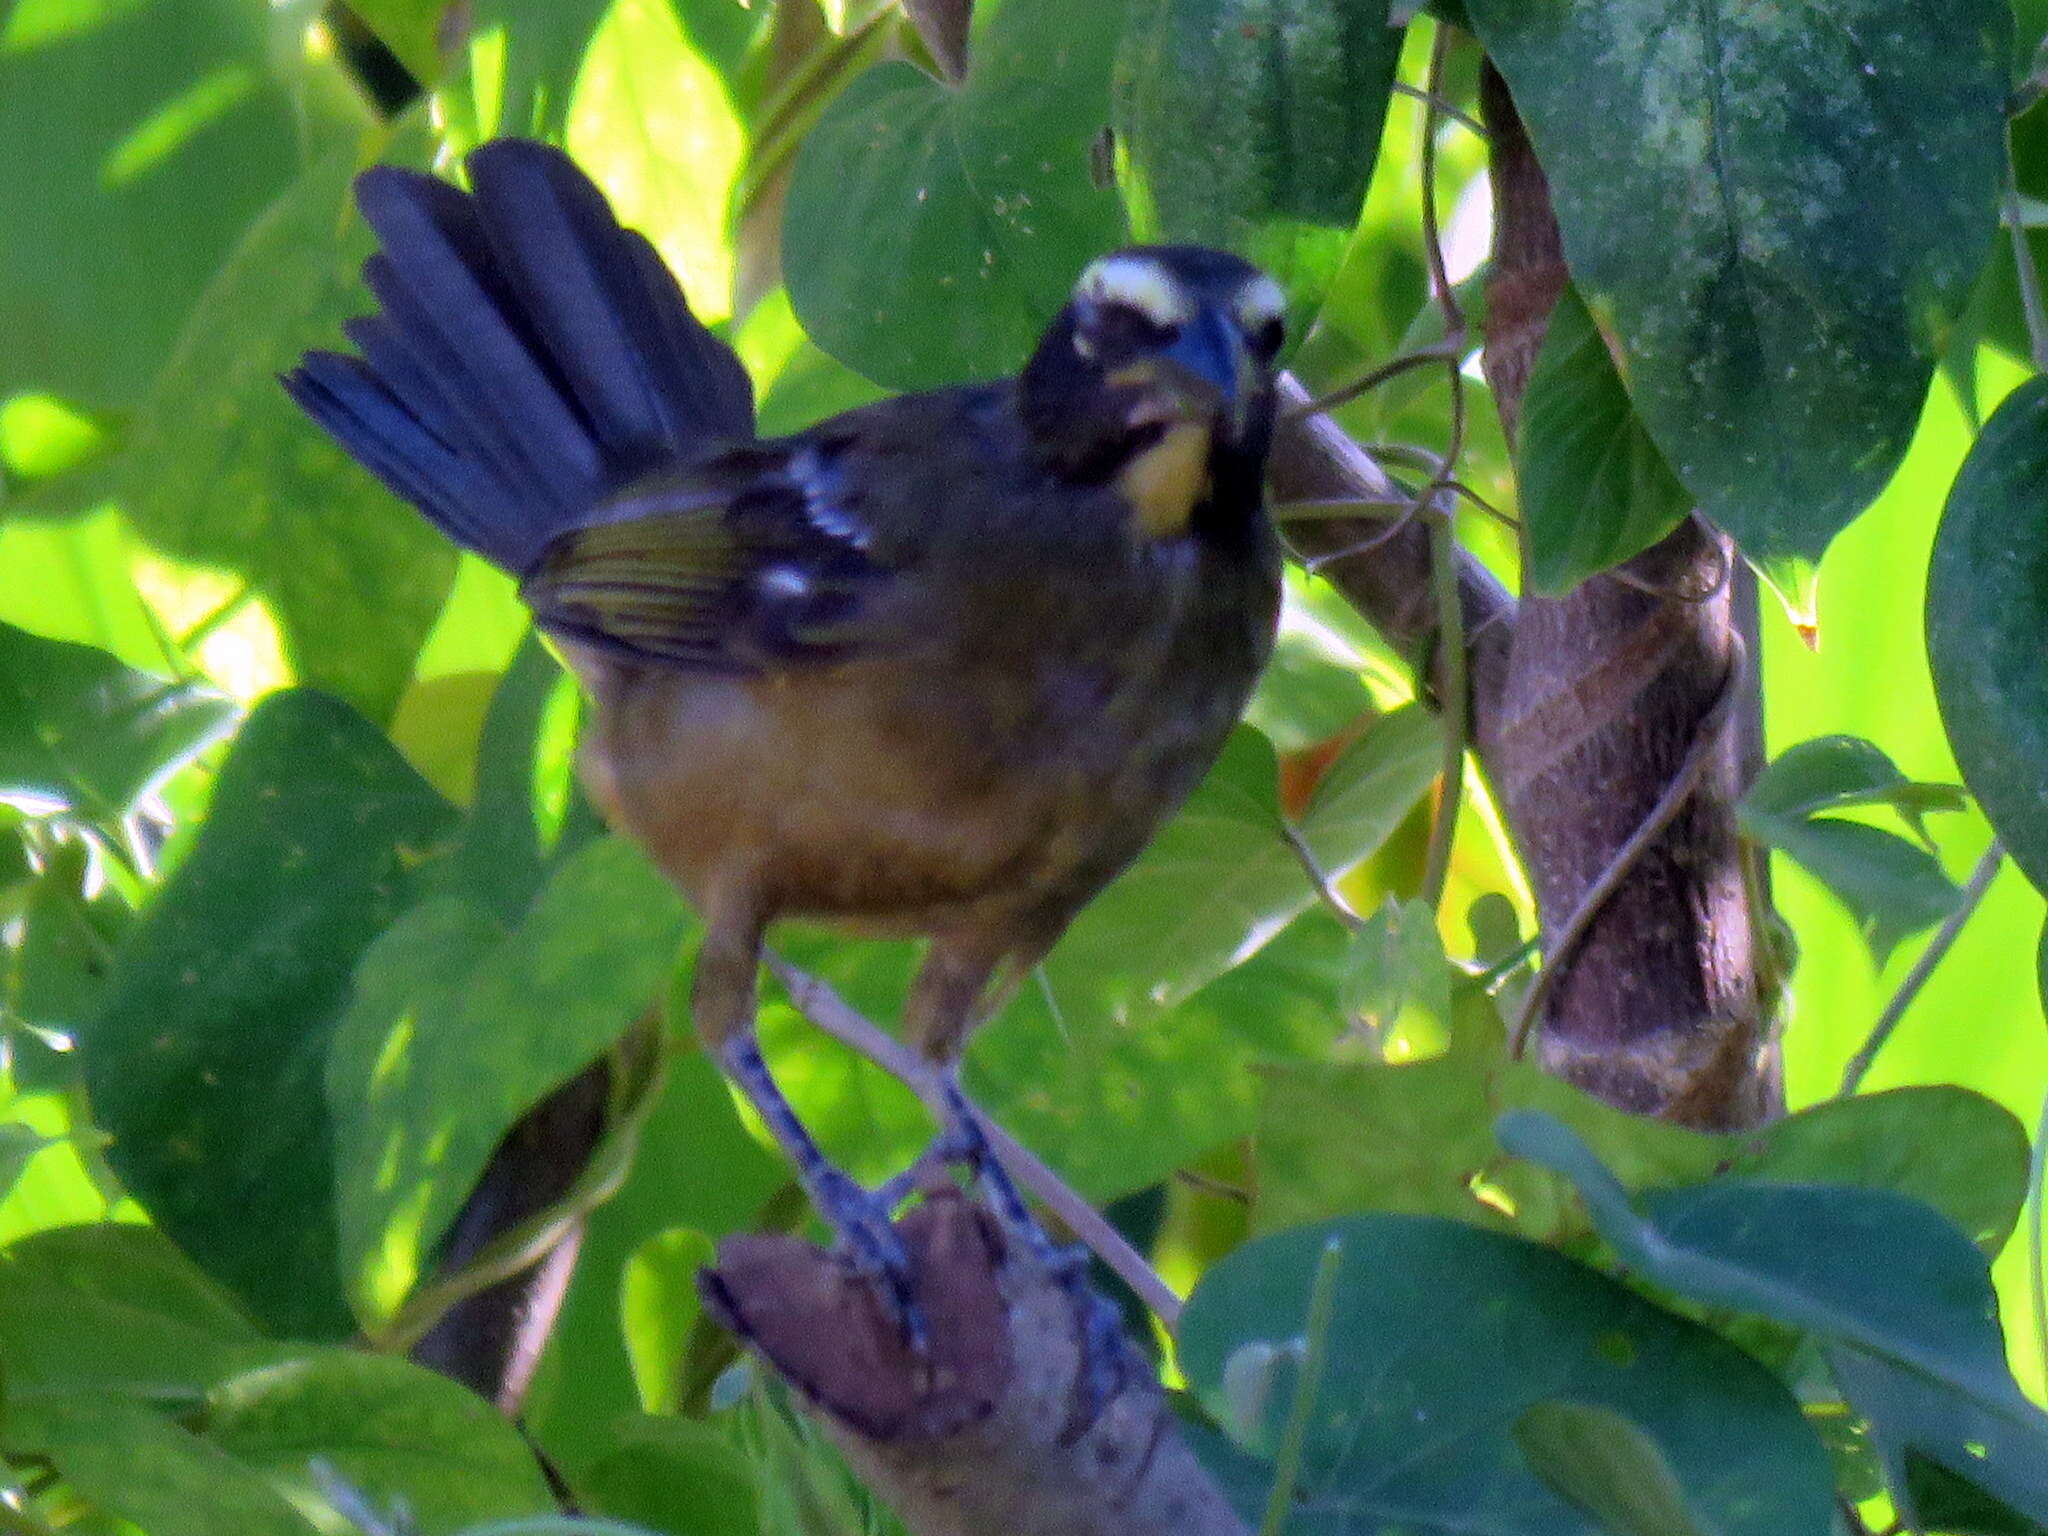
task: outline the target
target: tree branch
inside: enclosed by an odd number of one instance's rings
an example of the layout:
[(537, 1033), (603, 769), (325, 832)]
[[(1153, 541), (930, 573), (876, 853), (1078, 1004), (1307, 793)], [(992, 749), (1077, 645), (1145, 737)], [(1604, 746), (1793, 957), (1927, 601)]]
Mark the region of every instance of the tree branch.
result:
[[(1711, 1128), (1754, 1124), (1777, 1109), (1776, 1055), (1758, 988), (1759, 939), (1734, 812), (1755, 736), (1753, 691), (1725, 694), (1742, 650), (1735, 600), (1735, 549), (1725, 537), (1690, 518), (1656, 547), (1561, 598), (1524, 598), (1514, 625), (1502, 682), (1505, 705), (1481, 726), (1487, 760), (1533, 885), (1552, 966), (1538, 1018), (1544, 1066), (1620, 1107)], [(1489, 64), (1482, 75), (1482, 104), (1491, 135), (1497, 230), (1484, 360), (1504, 425), (1512, 437), (1529, 375), (1567, 271), (1546, 181), (1501, 77)], [(1576, 942), (1567, 955), (1555, 942), (1570, 927)]]
[(1152, 1369), (1131, 1360), (1104, 1394), (1091, 1385), (1086, 1305), (1022, 1245), (1007, 1246), (993, 1217), (955, 1189), (933, 1192), (897, 1225), (918, 1274), (918, 1296), (931, 1330), (928, 1358), (912, 1356), (869, 1284), (838, 1259), (796, 1238), (743, 1235), (727, 1239), (700, 1281), (707, 1309), (809, 1400), (863, 1482), (894, 1508), (915, 1536), (1249, 1536), (1249, 1531), (1184, 1441)]

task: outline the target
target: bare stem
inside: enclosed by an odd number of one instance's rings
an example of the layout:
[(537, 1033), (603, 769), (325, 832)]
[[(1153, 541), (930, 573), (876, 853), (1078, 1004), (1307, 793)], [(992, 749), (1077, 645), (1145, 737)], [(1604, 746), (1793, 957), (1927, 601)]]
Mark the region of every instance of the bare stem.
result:
[(2044, 1390), (2048, 1390), (2048, 1276), (2044, 1276), (2044, 1264), (2048, 1259), (2044, 1250), (2044, 1203), (2048, 1203), (2048, 1141), (2048, 1096), (2045, 1096), (2031, 1156), (2028, 1198), (2028, 1250), (2030, 1294), (2042, 1366)]
[(2016, 164), (2011, 151), (2011, 130), (2008, 126), (2008, 157), (2006, 187), (2007, 216), (2014, 248), (2017, 281), (2028, 332), (2032, 360), (2037, 370), (2048, 374), (2048, 306), (2044, 306), (2040, 276), (2032, 257), (2018, 184)]
[(1452, 334), (1443, 342), (1398, 356), (1333, 391), (1290, 409), (1282, 415), (1283, 424), (1330, 411), (1357, 399), (1397, 377), (1420, 368), (1448, 362), (1455, 368), (1463, 353), (1463, 338)]
[(1865, 1042), (1847, 1064), (1836, 1098), (1852, 1096), (1925, 984), (1952, 947), (1966, 922), (1981, 904), (2005, 857), (2002, 845), (1995, 837), (1978, 861), (1956, 907), (1914, 963), (1882, 1011)]

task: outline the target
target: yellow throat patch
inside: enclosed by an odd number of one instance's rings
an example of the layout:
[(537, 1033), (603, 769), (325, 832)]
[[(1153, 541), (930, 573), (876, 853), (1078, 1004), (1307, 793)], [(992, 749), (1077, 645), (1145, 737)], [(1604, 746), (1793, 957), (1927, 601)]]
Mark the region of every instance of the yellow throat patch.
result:
[(1206, 428), (1190, 421), (1172, 425), (1156, 444), (1132, 458), (1116, 476), (1115, 487), (1131, 506), (1146, 537), (1164, 540), (1185, 533), (1193, 510), (1210, 492), (1208, 469), (1210, 434)]

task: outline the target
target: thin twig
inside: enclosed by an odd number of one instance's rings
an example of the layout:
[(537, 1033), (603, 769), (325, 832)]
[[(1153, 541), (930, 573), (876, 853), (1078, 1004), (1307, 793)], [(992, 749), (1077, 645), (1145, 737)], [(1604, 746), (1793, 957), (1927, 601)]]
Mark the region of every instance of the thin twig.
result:
[(1411, 371), (1447, 362), (1455, 366), (1463, 356), (1463, 341), (1460, 335), (1448, 335), (1445, 341), (1398, 356), (1372, 369), (1355, 380), (1283, 413), (1281, 420), (1282, 425), (1334, 410)]
[(1435, 650), (1441, 673), (1442, 784), (1427, 848), (1419, 898), (1433, 910), (1441, 904), (1447, 886), (1457, 824), (1463, 800), (1464, 757), (1468, 741), (1470, 716), (1466, 642), (1458, 583), (1457, 549), (1454, 520), (1447, 506), (1431, 524), (1431, 582), (1437, 605), (1438, 638)]
[(1550, 995), (1567, 969), (1569, 959), (1596, 917), (1654, 841), (1673, 822), (1690, 797), (1720, 740), (1720, 735), (1736, 701), (1746, 660), (1738, 647), (1731, 660), (1719, 694), (1699, 722), (1685, 757), (1647, 816), (1607, 864), (1545, 953), (1543, 964), (1525, 998), (1510, 1037), (1510, 1057), (1522, 1058), (1530, 1035)]
[(1333, 1322), (1336, 1282), (1343, 1258), (1342, 1240), (1332, 1236), (1324, 1245), (1311, 1285), (1296, 1389), (1275, 1461), (1275, 1470), (1258, 1536), (1281, 1536), (1287, 1523), (1305, 1453), (1307, 1434), (1327, 1365), (1329, 1336)]
[(1338, 892), (1330, 876), (1322, 867), (1313, 849), (1295, 824), (1283, 818), (1281, 825), (1283, 839), (1294, 852), (1323, 903), (1334, 916), (1354, 933), (1363, 932), (1367, 925), (1365, 921)]
[(1174, 1170), (1173, 1179), (1200, 1193), (1247, 1207), (1252, 1204), (1253, 1196), (1247, 1189), (1193, 1169), (1183, 1168)]
[(2024, 219), (2015, 161), (2011, 147), (2011, 130), (2008, 126), (2007, 139), (2008, 159), (2006, 185), (2006, 206), (2014, 248), (2017, 281), (2028, 333), (2032, 360), (2037, 370), (2048, 374), (2048, 306), (2044, 306), (2040, 277), (2034, 262)]
[[(1119, 1276), (1171, 1330), (1177, 1323), (1182, 1302), (1149, 1263), (1098, 1210), (977, 1106), (969, 1103), (997, 1157), (1015, 1182), (1038, 1199), (1091, 1251)], [(797, 1008), (813, 1025), (904, 1083), (935, 1113), (944, 1113), (945, 1099), (936, 1066), (852, 1007), (826, 982), (770, 952), (767, 962)]]
[(1430, 90), (1397, 80), (1392, 87), (1394, 93), (1407, 96), (1435, 109), (1439, 116), (1457, 123), (1482, 141), (1486, 141), (1491, 137), (1482, 122), (1463, 111), (1441, 96), (1432, 94)]
[(2048, 1199), (2048, 1135), (2048, 1096), (2044, 1096), (2043, 1106), (2032, 1151), (2028, 1197), (2028, 1240), (2029, 1284), (2038, 1346), (2041, 1356), (2043, 1387), (2048, 1391), (2048, 1278), (2044, 1273), (2044, 1205)]
[(1389, 522), (1388, 526), (1361, 541), (1313, 556), (1299, 557), (1299, 563), (1308, 575), (1318, 575), (1331, 564), (1366, 554), (1388, 543), (1400, 535), (1412, 524), (1424, 505), (1418, 498), (1409, 502), (1401, 515)]
[[(1442, 467), (1417, 500), (1440, 515), (1431, 525), (1431, 581), (1437, 612), (1436, 652), (1441, 666), (1443, 749), (1442, 786), (1426, 854), (1421, 897), (1433, 910), (1441, 903), (1448, 879), (1457, 822), (1462, 805), (1463, 767), (1469, 724), (1466, 639), (1459, 591), (1455, 506), (1437, 506), (1439, 492), (1450, 484), (1462, 453), (1466, 424), (1464, 381), (1461, 364), (1454, 357), (1448, 369), (1451, 414), (1450, 435)], [(1451, 30), (1439, 21), (1433, 38), (1421, 148), (1422, 216), (1425, 251), (1447, 338), (1462, 336), (1465, 322), (1448, 275), (1437, 205), (1436, 139)]]
[(1874, 1061), (1930, 977), (1952, 947), (1966, 922), (1979, 906), (2003, 863), (2004, 849), (1995, 837), (1979, 860), (1955, 907), (1914, 963), (1882, 1011), (1865, 1042), (1847, 1064), (1836, 1097), (1841, 1098), (1854, 1094)]

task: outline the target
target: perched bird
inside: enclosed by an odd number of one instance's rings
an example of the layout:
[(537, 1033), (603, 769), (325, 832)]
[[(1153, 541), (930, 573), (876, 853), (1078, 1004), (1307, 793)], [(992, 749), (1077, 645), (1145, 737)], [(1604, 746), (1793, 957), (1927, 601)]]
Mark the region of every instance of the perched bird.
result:
[(508, 570), (595, 702), (581, 763), (593, 797), (683, 891), (704, 923), (691, 1003), (699, 1034), (792, 1157), (814, 1203), (856, 1263), (886, 1283), (914, 1340), (921, 1327), (890, 1213), (897, 1192), (866, 1192), (829, 1164), (776, 1088), (755, 1044), (756, 985), (766, 926), (793, 915), (931, 941), (906, 1003), (905, 1035), (947, 1072), (950, 1155), (985, 1159), (985, 1143), (950, 1074), (970, 1030), (1003, 987), (1038, 963), (1083, 905), (1134, 858), (1219, 752), (1270, 652), (1280, 598), (1279, 544), (1261, 502), (1283, 299), (1273, 281), (1234, 256), (1189, 246), (1124, 249), (1089, 265), (1019, 377), (902, 397), (842, 414), (791, 437), (759, 441), (743, 366), (696, 318), (650, 243), (618, 225), (602, 195), (559, 150), (500, 139), (468, 157), (469, 190), (393, 167), (364, 172), (356, 196), (382, 247), (364, 271), (382, 311), (344, 327), (361, 356), (313, 351), (283, 382), (295, 401), (352, 455), (454, 540)]

